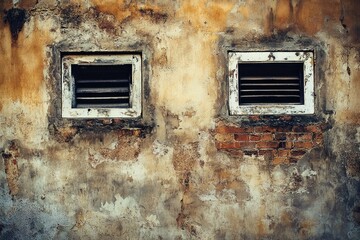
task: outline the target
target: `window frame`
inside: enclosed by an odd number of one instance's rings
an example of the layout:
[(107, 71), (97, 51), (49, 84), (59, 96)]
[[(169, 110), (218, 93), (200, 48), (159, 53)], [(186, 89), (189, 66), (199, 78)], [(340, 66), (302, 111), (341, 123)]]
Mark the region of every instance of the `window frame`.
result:
[[(315, 110), (314, 103), (314, 55), (312, 51), (290, 51), (286, 52), (274, 51), (254, 52), (256, 51), (248, 52), (242, 52), (228, 52), (229, 72), (228, 81), (229, 79), (229, 107), (230, 115), (269, 115), (292, 114), (314, 114)], [(239, 100), (239, 84), (238, 67), (239, 63), (275, 63), (303, 63), (304, 69), (303, 68), (304, 98), (304, 104), (298, 104), (294, 105), (288, 104), (268, 104), (264, 105), (258, 104), (244, 105), (240, 105)]]
[[(142, 104), (142, 85), (141, 54), (110, 54), (103, 53), (99, 54), (92, 54), (82, 55), (76, 54), (68, 54), (62, 57), (62, 117), (65, 118), (137, 118), (141, 116)], [(132, 64), (132, 79), (130, 87), (130, 108), (97, 108), (93, 107), (89, 108), (79, 108), (73, 107), (73, 103), (75, 94), (75, 80), (71, 72), (71, 65), (119, 65)]]

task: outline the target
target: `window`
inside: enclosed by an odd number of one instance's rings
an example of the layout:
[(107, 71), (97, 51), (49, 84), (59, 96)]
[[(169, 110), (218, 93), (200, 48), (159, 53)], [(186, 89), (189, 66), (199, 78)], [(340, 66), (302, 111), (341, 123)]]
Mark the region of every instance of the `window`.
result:
[(231, 115), (256, 114), (268, 115), (285, 114), (314, 114), (314, 87), (313, 64), (313, 52), (229, 52), (229, 106)]
[(62, 59), (62, 116), (65, 118), (134, 118), (141, 116), (141, 56), (136, 54), (124, 54), (122, 55), (65, 55)]

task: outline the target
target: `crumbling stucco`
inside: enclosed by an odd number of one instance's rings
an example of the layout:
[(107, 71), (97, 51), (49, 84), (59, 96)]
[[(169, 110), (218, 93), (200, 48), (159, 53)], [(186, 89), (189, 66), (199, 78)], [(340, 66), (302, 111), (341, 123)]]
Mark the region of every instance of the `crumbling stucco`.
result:
[[(360, 114), (358, 93), (360, 89), (359, 1), (355, 0), (287, 0), (261, 1), (251, 0), (147, 1), (51, 0), (17, 1), (3, 0), (0, 4), (0, 67), (0, 239), (325, 239), (360, 239), (360, 233), (360, 155)], [(310, 116), (229, 116), (228, 99), (228, 51), (282, 51), (313, 50), (315, 57), (315, 114)], [(102, 52), (142, 53), (142, 116), (138, 119), (61, 119), (61, 57), (63, 53)], [(282, 141), (289, 136), (298, 136), (300, 150), (292, 160), (289, 155), (295, 151), (293, 147), (250, 144), (250, 137), (238, 135), (238, 128), (262, 128), (254, 138), (269, 143), (269, 137)], [(321, 132), (295, 131), (321, 125)], [(283, 139), (275, 132), (267, 133), (267, 127), (287, 133)], [(241, 148), (240, 142), (254, 147), (250, 149)], [(220, 132), (220, 125), (228, 130)]]

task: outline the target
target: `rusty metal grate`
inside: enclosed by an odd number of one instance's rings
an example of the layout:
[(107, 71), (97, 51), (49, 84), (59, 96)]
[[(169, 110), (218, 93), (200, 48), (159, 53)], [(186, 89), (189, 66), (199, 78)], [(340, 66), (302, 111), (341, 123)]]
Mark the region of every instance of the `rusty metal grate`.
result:
[(273, 104), (290, 105), (299, 105), (304, 103), (304, 93), (303, 74), (304, 68), (303, 63), (238, 63), (239, 77), (239, 105), (250, 105), (254, 104), (259, 105)]
[(130, 92), (132, 81), (132, 64), (116, 65), (87, 65), (73, 64), (71, 67), (72, 75), (74, 79), (75, 89), (75, 93), (73, 97), (73, 107), (78, 108), (130, 108)]

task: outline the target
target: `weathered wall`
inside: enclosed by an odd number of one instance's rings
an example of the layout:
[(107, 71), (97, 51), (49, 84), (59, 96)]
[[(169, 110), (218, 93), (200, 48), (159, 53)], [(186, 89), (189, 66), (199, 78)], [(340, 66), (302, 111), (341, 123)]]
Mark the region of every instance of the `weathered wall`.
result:
[[(22, 0), (16, 1), (2, 0), (0, 6), (0, 63), (0, 234), (0, 239), (360, 239), (360, 229), (360, 90), (360, 4), (358, 0), (237, 0), (158, 1), (96, 0)], [(227, 102), (227, 50), (292, 50), (314, 49), (316, 56), (316, 114), (312, 116), (229, 116)], [(98, 120), (66, 120), (61, 118), (61, 88), (60, 55), (61, 51), (112, 51), (141, 52), (143, 59), (143, 118), (126, 122), (122, 119)]]

